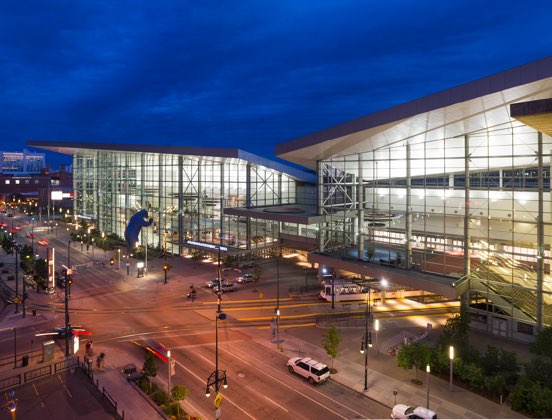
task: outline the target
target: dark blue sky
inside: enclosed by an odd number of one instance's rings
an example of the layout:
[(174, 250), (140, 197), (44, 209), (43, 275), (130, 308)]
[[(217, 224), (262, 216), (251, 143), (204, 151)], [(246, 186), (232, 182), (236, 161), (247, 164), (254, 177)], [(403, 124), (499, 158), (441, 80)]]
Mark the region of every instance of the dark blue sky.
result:
[[(552, 1), (393, 1), (256, 0), (184, 1), (56, 1), (44, 1), (4, 1), (0, 7), (0, 105), (2, 112), (0, 135), (3, 150), (22, 150), (27, 140), (74, 141), (236, 147), (273, 159), (276, 144), (438, 91), (550, 55), (552, 50), (551, 19)], [(70, 161), (67, 156), (47, 153), (48, 162), (53, 166)]]

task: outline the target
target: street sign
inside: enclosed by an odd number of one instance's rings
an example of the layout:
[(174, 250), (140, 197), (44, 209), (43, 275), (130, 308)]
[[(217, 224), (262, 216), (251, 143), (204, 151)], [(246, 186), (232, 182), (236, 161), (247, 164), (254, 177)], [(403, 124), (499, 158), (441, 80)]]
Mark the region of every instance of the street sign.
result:
[(218, 419), (219, 419), (221, 413), (221, 409), (220, 407), (216, 409), (215, 412), (215, 418)]
[(220, 410), (220, 408), (223, 398), (221, 394), (219, 393), (218, 392), (213, 403), (214, 407)]

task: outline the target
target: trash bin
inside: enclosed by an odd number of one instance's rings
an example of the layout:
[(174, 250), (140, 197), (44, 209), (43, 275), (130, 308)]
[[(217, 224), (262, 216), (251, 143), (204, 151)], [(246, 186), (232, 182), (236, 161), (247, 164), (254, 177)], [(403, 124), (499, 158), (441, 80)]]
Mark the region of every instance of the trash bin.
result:
[(23, 367), (28, 366), (29, 358), (29, 356), (28, 355), (24, 355), (23, 357), (22, 355), (22, 365)]

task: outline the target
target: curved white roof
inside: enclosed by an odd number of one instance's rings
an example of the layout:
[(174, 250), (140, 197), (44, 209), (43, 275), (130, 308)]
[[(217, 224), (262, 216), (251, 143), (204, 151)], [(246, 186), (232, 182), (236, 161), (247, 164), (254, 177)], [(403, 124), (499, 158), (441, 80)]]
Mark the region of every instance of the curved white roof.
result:
[(516, 121), (510, 117), (509, 104), (543, 99), (552, 98), (552, 56), (474, 81), (342, 124), (314, 133), (276, 146), (276, 155), (281, 158), (315, 170), (317, 161), (337, 156), (342, 156), (384, 148), (395, 143), (407, 140), (411, 142), (425, 141), (437, 138), (450, 138), (472, 133)]

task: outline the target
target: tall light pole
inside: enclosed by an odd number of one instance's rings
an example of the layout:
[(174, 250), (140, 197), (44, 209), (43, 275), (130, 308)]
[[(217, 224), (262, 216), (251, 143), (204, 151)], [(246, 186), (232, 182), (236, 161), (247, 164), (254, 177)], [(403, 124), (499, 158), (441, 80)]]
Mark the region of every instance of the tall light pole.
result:
[(379, 326), (379, 319), (375, 319), (374, 322), (374, 328), (376, 333), (375, 340), (376, 352), (376, 356), (379, 356), (378, 336)]
[(280, 351), (281, 349), (279, 337), (280, 309), (279, 305), (280, 303), (280, 261), (279, 263), (281, 248), (280, 246), (279, 251), (277, 257), (277, 298), (275, 311), (276, 319), (276, 339), (277, 347)]
[(426, 408), (430, 409), (429, 408), (429, 391), (430, 387), (429, 383), (430, 377), (430, 366), (428, 363), (426, 366)]
[(168, 384), (167, 393), (169, 401), (170, 403), (171, 399), (171, 351), (169, 350), (167, 351), (168, 365)]
[(19, 269), (19, 263), (18, 258), (19, 254), (18, 249), (18, 245), (13, 242), (13, 248), (15, 251), (15, 268), (16, 288), (15, 293), (16, 297), (15, 304), (15, 313), (17, 314), (19, 311), (18, 299), (19, 295), (18, 295), (19, 275), (18, 277)]
[(372, 347), (372, 343), (371, 334), (368, 329), (368, 322), (370, 315), (370, 309), (369, 305), (371, 294), (371, 290), (372, 289), (368, 288), (368, 293), (369, 293), (366, 305), (365, 322), (365, 332), (361, 344), (360, 353), (364, 355), (364, 368), (365, 372), (364, 379), (364, 390), (367, 391), (368, 389), (368, 380), (367, 382), (368, 374), (368, 349)]
[(453, 367), (454, 351), (454, 347), (451, 345), (449, 348), (450, 369), (450, 382), (449, 391), (452, 392), (453, 384)]
[(70, 323), (69, 314), (69, 273), (71, 268), (70, 260), (71, 240), (68, 240), (67, 259), (67, 268), (65, 278), (65, 300), (64, 298), (65, 304), (65, 354), (67, 358), (70, 354), (69, 347), (69, 321)]
[(218, 405), (214, 404), (217, 410), (216, 418), (218, 419), (220, 411), (219, 410), (220, 402), (219, 395), (220, 383), (226, 389), (228, 386), (227, 378), (225, 370), (219, 370), (218, 355), (218, 319), (222, 320), (226, 319), (226, 314), (221, 312), (217, 312), (215, 320), (216, 341), (215, 342), (215, 371), (211, 373), (207, 380), (206, 392), (205, 393), (206, 397), (210, 397), (210, 389), (214, 385), (217, 398), (216, 398), (215, 402), (218, 401)]

